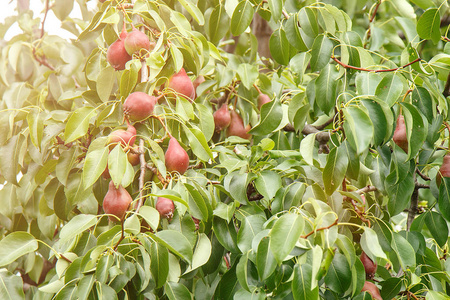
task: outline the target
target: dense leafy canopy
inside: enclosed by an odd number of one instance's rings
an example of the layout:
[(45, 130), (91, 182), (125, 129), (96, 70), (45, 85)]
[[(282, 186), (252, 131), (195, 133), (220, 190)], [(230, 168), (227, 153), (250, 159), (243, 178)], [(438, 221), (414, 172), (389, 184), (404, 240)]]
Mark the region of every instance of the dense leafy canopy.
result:
[[(383, 299), (450, 299), (449, 229), (450, 221), (450, 169), (440, 168), (449, 146), (450, 44), (448, 36), (450, 11), (446, 0), (329, 1), (323, 2), (284, 0), (169, 0), (101, 1), (90, 11), (91, 1), (43, 0), (44, 15), (34, 16), (24, 0), (17, 0), (18, 16), (7, 17), (0, 27), (0, 39), (13, 24), (24, 32), (1, 44), (0, 69), (0, 177), (4, 184), (0, 192), (0, 299), (292, 299), (371, 299), (370, 293), (362, 291), (366, 280), (376, 283)], [(123, 104), (127, 96), (138, 91), (158, 97), (152, 116), (132, 124), (136, 130), (136, 145), (109, 145), (112, 131), (131, 132), (124, 119)], [(107, 50), (119, 37), (123, 23), (128, 34), (134, 27), (150, 39), (150, 46), (133, 54), (122, 69), (107, 62)], [(119, 193), (129, 193), (134, 200), (124, 217), (105, 214), (102, 205), (111, 180)], [(213, 112), (225, 104), (236, 119), (252, 129), (239, 137), (231, 127), (216, 133)], [(167, 170), (169, 138), (174, 138), (189, 156), (189, 169), (183, 174)], [(183, 68), (198, 85), (193, 95), (177, 93), (169, 82)], [(44, 16), (51, 11), (62, 21), (62, 27), (77, 37), (74, 41), (46, 33)], [(161, 197), (175, 202), (175, 210), (166, 216), (154, 208)], [(377, 265), (375, 274), (367, 274), (359, 255), (363, 252)], [(401, 144), (394, 133), (400, 114), (404, 119), (404, 139)], [(82, 19), (69, 17), (73, 9), (81, 10)], [(258, 102), (260, 94), (268, 95), (271, 101)], [(131, 155), (140, 158), (132, 166)]]

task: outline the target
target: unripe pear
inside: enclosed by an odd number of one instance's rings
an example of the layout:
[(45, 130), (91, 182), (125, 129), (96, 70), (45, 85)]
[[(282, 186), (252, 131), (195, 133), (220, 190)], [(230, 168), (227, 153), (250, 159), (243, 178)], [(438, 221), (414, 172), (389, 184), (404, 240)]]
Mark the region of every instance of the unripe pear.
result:
[(408, 142), (407, 138), (406, 127), (403, 115), (399, 115), (397, 119), (396, 126), (393, 137), (393, 141), (401, 148), (407, 153), (408, 153)]
[[(120, 185), (117, 189), (112, 181), (110, 181), (108, 191), (105, 196), (103, 200), (103, 204), (102, 204), (104, 212), (107, 214), (113, 215), (122, 220), (132, 201), (132, 197), (130, 195), (127, 190)], [(118, 220), (110, 215), (110, 221), (116, 221)]]
[(365, 281), (364, 285), (361, 292), (367, 291), (368, 292), (371, 294), (373, 299), (378, 300), (383, 300), (380, 294), (379, 290), (377, 286), (371, 282), (367, 281)]
[(260, 110), (262, 106), (267, 103), (272, 101), (268, 95), (262, 93), (258, 95), (258, 107)]
[(373, 278), (374, 275), (377, 269), (377, 263), (372, 261), (366, 254), (364, 251), (361, 254), (360, 259), (365, 269), (366, 275), (369, 278)]
[(436, 177), (436, 182), (437, 186), (440, 186), (442, 179), (442, 177), (450, 177), (450, 154), (444, 155), (443, 162)]
[(181, 174), (185, 173), (189, 165), (189, 157), (187, 153), (181, 146), (177, 140), (172, 136), (169, 141), (168, 147), (165, 154), (165, 162), (166, 168), (168, 172), (178, 172)]
[(153, 112), (155, 105), (157, 102), (157, 97), (149, 95), (143, 92), (132, 92), (126, 99), (123, 105), (123, 109), (124, 115), (132, 121), (141, 121), (147, 119)]
[(248, 124), (245, 128), (243, 121), (241, 117), (238, 113), (233, 110), (231, 111), (230, 112), (231, 120), (226, 133), (227, 137), (232, 136), (236, 136), (240, 137), (244, 139), (250, 139), (252, 135), (247, 132), (252, 128)]
[(155, 207), (156, 209), (160, 214), (161, 218), (171, 219), (172, 218), (175, 207), (173, 201), (167, 198), (162, 197), (158, 197), (157, 200)]
[(143, 32), (140, 31), (133, 26), (133, 30), (129, 33), (125, 39), (124, 44), (126, 51), (129, 55), (133, 55), (134, 53), (138, 52), (142, 49), (144, 49), (150, 51), (155, 47), (154, 43), (151, 43), (148, 36)]
[(107, 54), (107, 59), (111, 66), (116, 70), (121, 70), (125, 69), (125, 66), (128, 61), (132, 58), (127, 52), (124, 45), (124, 41), (127, 36), (127, 32), (126, 30), (125, 23), (119, 38), (108, 47)]
[(169, 88), (174, 90), (175, 92), (188, 99), (195, 99), (195, 91), (194, 86), (191, 80), (186, 73), (185, 69), (181, 67), (181, 70), (177, 73), (172, 76), (169, 81)]
[(110, 133), (108, 137), (108, 144), (110, 145), (110, 149), (114, 148), (116, 144), (121, 143), (123, 147), (124, 146), (129, 145), (133, 145), (135, 141), (136, 137), (136, 129), (130, 124), (128, 124), (128, 126), (127, 130), (123, 130), (123, 129), (116, 130)]
[(228, 106), (225, 102), (219, 109), (215, 111), (213, 115), (215, 126), (215, 130), (218, 132), (222, 131), (222, 130), (230, 125), (231, 119), (230, 113), (228, 107)]

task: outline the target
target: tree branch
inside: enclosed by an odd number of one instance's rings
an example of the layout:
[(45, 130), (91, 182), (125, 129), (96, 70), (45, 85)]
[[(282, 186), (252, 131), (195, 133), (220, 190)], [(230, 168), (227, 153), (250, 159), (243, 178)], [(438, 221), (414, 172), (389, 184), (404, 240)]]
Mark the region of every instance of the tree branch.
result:
[(390, 69), (384, 69), (372, 70), (364, 68), (357, 67), (349, 65), (346, 64), (337, 59), (333, 54), (331, 57), (331, 58), (340, 65), (344, 67), (345, 68), (351, 69), (368, 72), (373, 72), (377, 73), (384, 72), (393, 72), (411, 65), (421, 60), (422, 59), (418, 58), (409, 63), (399, 67)]
[(371, 37), (371, 27), (370, 27), (374, 20), (379, 7), (381, 3), (381, 0), (378, 0), (375, 7), (373, 12), (370, 18), (369, 19), (369, 26), (366, 32), (366, 36), (364, 46), (365, 49), (366, 47), (366, 46), (370, 37)]
[(49, 4), (49, 0), (46, 0), (45, 3), (45, 10), (43, 19), (41, 23), (41, 29), (40, 38), (42, 38), (43, 37), (45, 32), (44, 29), (45, 23), (48, 13), (50, 7)]
[(418, 168), (416, 168), (416, 172), (422, 179), (426, 181), (430, 181), (431, 179), (431, 178), (422, 173)]
[(303, 235), (300, 237), (305, 239), (311, 235), (317, 232), (318, 231), (325, 230), (337, 225), (338, 225), (338, 219), (337, 219), (330, 225), (325, 227), (321, 227), (314, 230), (305, 235)]
[(146, 170), (145, 152), (144, 149), (144, 139), (140, 139), (139, 142), (139, 152), (140, 166), (139, 187), (139, 199), (136, 205), (136, 212), (139, 212), (140, 206), (141, 208), (143, 204), (145, 199), (144, 198), (143, 190), (144, 188), (144, 182)]

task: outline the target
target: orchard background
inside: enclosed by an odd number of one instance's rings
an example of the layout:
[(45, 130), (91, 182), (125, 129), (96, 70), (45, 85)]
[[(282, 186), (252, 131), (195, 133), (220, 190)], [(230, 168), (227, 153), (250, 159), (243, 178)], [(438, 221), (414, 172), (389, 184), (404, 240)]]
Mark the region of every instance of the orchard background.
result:
[[(450, 163), (449, 148), (450, 42), (448, 35), (450, 17), (448, 2), (440, 0), (332, 0), (324, 2), (285, 0), (138, 0), (134, 1), (42, 0), (42, 14), (33, 16), (28, 0), (17, 0), (17, 15), (6, 18), (0, 26), (0, 180), (0, 299), (372, 299), (450, 299), (449, 223), (450, 219)], [(137, 31), (150, 43), (129, 54), (123, 66), (113, 66), (107, 54), (110, 45)], [(142, 118), (132, 117), (124, 101), (134, 92), (145, 92), (152, 100), (136, 107), (135, 112), (151, 111)], [(76, 39), (67, 39), (47, 33), (46, 17), (53, 13)], [(5, 41), (7, 29), (18, 25), (22, 32)], [(81, 18), (68, 17), (75, 8), (81, 12)], [(183, 83), (174, 84), (177, 73)], [(119, 202), (126, 207), (116, 210)]]

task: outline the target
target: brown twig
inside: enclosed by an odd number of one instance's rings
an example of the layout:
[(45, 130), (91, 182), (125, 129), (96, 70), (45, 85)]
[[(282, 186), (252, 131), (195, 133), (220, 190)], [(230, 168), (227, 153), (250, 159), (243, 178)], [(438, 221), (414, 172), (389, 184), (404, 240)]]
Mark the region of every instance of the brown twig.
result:
[(117, 251), (119, 245), (122, 241), (124, 238), (124, 219), (122, 219), (121, 222), (121, 236), (116, 244), (113, 249), (115, 250), (113, 251)]
[(165, 124), (161, 118), (161, 117), (153, 115), (149, 117), (152, 118), (156, 119), (160, 122), (164, 129), (167, 135), (171, 138), (173, 137), (167, 128)]
[(367, 192), (377, 191), (377, 188), (374, 186), (369, 185), (365, 187), (355, 191), (356, 193), (360, 194), (369, 193)]
[(314, 230), (305, 235), (303, 235), (300, 237), (305, 239), (311, 235), (317, 232), (318, 231), (325, 230), (337, 225), (338, 223), (338, 219), (337, 219), (330, 225), (325, 227), (321, 227)]
[(444, 97), (450, 96), (450, 73), (449, 73), (444, 89), (443, 93)]
[(384, 69), (372, 70), (364, 68), (348, 65), (344, 63), (339, 60), (333, 55), (332, 54), (331, 58), (340, 65), (344, 67), (345, 68), (357, 70), (361, 71), (378, 73), (383, 72), (393, 72), (411, 65), (421, 60), (422, 59), (418, 58), (409, 63), (399, 67), (390, 69)]
[(422, 179), (426, 181), (430, 181), (431, 179), (431, 178), (422, 173), (418, 168), (416, 168), (416, 172)]
[(62, 254), (59, 254), (59, 257), (70, 263), (72, 263), (72, 260), (71, 260)]
[(443, 36), (442, 35), (442, 39), (448, 42), (450, 42), (450, 38)]
[[(418, 195), (419, 188), (416, 186), (415, 187), (413, 193), (411, 197), (411, 202), (410, 207), (408, 211), (407, 222), (407, 231), (409, 231), (412, 223), (414, 221), (416, 213), (417, 213), (418, 201), (419, 193)], [(417, 180), (415, 180), (415, 182), (417, 185)]]
[(34, 46), (32, 49), (32, 54), (35, 60), (41, 65), (45, 66), (51, 70), (54, 71), (55, 69), (55, 67), (54, 67), (48, 63), (47, 59), (46, 59), (45, 55), (43, 55), (40, 57), (38, 56), (36, 52), (36, 48)]
[(50, 6), (49, 5), (49, 0), (46, 0), (45, 3), (45, 10), (43, 19), (41, 23), (41, 31), (40, 38), (42, 38), (43, 37), (45, 32), (44, 29), (45, 22), (47, 17)]
[(287, 13), (285, 9), (282, 9), (282, 13), (286, 20), (287, 18), (287, 21), (290, 17), (288, 13)]
[(378, 0), (375, 7), (373, 12), (369, 19), (369, 26), (367, 30), (366, 35), (364, 46), (365, 49), (366, 47), (366, 46), (370, 37), (371, 37), (371, 27), (370, 27), (374, 20), (379, 7), (381, 3), (381, 0)]
[(144, 139), (141, 138), (139, 141), (139, 152), (140, 166), (139, 187), (139, 199), (136, 205), (136, 212), (139, 212), (140, 206), (141, 208), (143, 204), (145, 199), (144, 198), (143, 189), (144, 191), (144, 182), (146, 170), (146, 165), (144, 147)]

